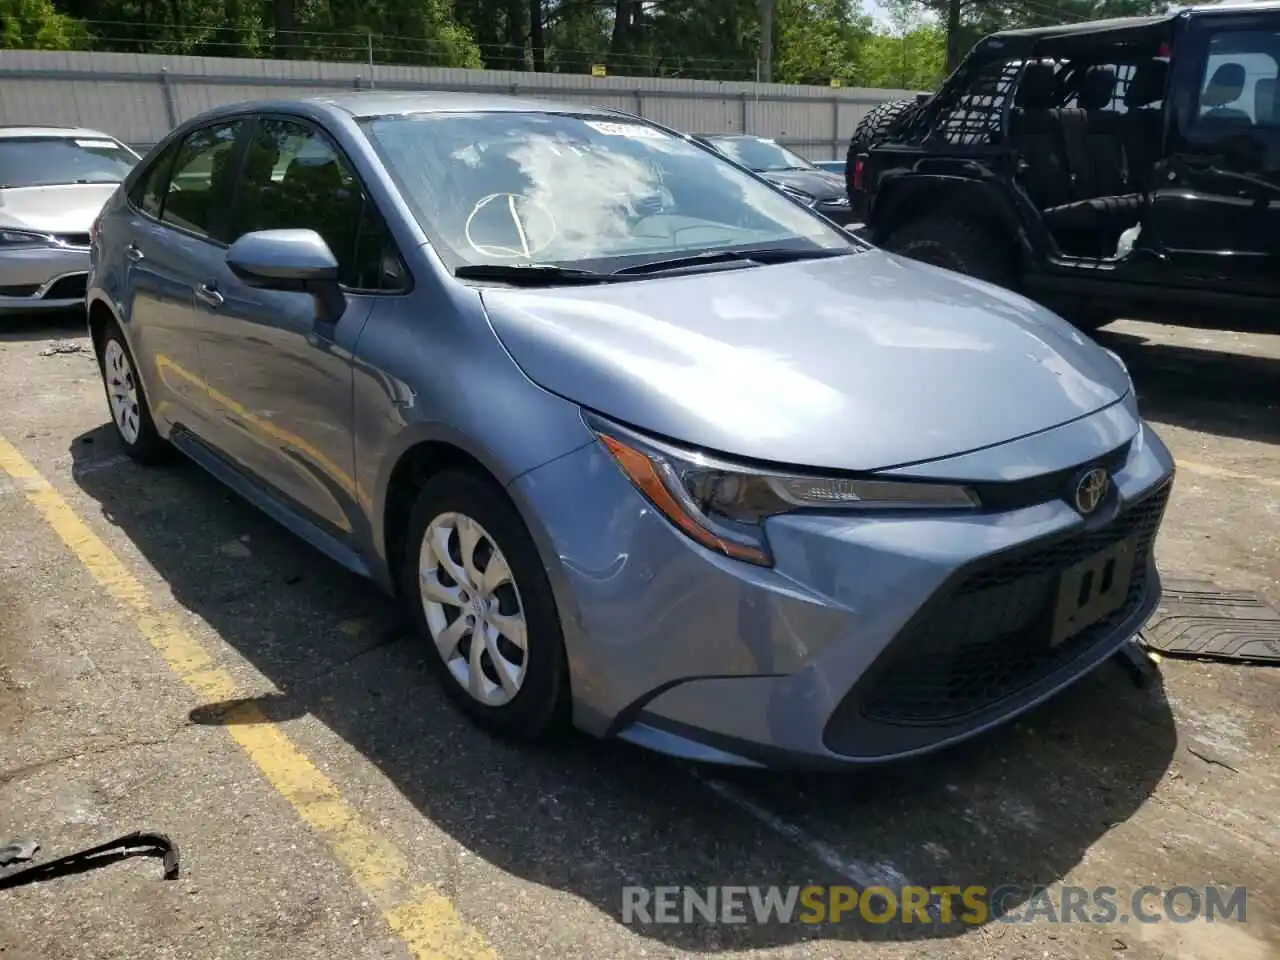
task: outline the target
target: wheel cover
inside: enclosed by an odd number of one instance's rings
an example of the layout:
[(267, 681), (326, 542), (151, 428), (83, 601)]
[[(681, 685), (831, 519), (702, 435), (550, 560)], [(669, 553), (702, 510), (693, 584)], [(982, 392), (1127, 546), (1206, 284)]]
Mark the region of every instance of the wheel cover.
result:
[(121, 344), (115, 338), (107, 339), (104, 355), (104, 374), (113, 421), (123, 439), (131, 445), (137, 442), (141, 431), (140, 410), (135, 376), (128, 358)]
[(419, 554), (419, 584), (427, 626), (437, 651), (454, 679), (478, 702), (493, 708), (507, 704), (520, 692), (528, 670), (527, 623), (520, 595), (507, 561), (492, 536), (474, 519), (462, 513), (452, 512), (437, 515), (426, 528)]

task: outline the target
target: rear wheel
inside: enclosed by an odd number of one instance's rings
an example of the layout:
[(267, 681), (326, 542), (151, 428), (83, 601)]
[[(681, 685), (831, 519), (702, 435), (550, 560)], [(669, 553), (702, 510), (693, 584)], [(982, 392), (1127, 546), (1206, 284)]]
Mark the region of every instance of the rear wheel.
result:
[(984, 225), (960, 216), (944, 215), (913, 220), (891, 231), (882, 246), (887, 250), (926, 263), (964, 274), (1005, 287), (1010, 287), (1016, 279), (1015, 265), (1007, 246)]
[(99, 350), (100, 370), (114, 427), (126, 454), (136, 461), (146, 464), (154, 464), (164, 461), (171, 451), (169, 444), (160, 436), (155, 426), (144, 390), (132, 355), (118, 326), (113, 323), (107, 327)]

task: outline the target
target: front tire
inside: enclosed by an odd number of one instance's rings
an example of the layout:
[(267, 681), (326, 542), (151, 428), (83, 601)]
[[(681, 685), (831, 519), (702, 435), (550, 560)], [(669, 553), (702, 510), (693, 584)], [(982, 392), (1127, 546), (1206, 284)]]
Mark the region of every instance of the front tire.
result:
[(133, 356), (118, 325), (112, 323), (106, 329), (99, 350), (100, 371), (116, 434), (127, 455), (139, 463), (151, 465), (167, 460), (172, 449), (156, 429), (145, 393)]
[(547, 576), (532, 538), (512, 504), (498, 487), (468, 471), (450, 470), (429, 478), (420, 490), (409, 521), (407, 549), (400, 568), (401, 592), (417, 634), (430, 646), (427, 656), (449, 695), (470, 718), (489, 731), (511, 739), (530, 741), (544, 738), (566, 727), (569, 714), (569, 680), (559, 616)]
[(1002, 242), (984, 225), (958, 215), (917, 218), (892, 231), (883, 244), (884, 249), (922, 262), (941, 267), (1011, 289), (1016, 277), (1016, 266), (1007, 244)]

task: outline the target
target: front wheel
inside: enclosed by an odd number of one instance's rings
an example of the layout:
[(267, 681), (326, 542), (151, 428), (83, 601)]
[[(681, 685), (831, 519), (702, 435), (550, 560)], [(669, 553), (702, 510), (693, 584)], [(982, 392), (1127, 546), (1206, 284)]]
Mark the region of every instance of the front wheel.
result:
[(171, 449), (156, 429), (145, 393), (132, 355), (119, 327), (112, 323), (105, 332), (100, 348), (100, 370), (114, 427), (126, 454), (136, 461), (145, 464), (154, 464), (166, 460)]
[(495, 733), (518, 740), (537, 740), (563, 727), (568, 718), (569, 684), (561, 627), (551, 587), (532, 538), (512, 504), (497, 486), (467, 471), (447, 471), (428, 479), (421, 489), (410, 519), (407, 552), (401, 565), (401, 589), (417, 633), (431, 646), (428, 657), (450, 697), (477, 723)]
[(888, 251), (1008, 288), (1015, 282), (1016, 265), (1012, 251), (984, 225), (963, 217), (948, 215), (916, 219), (890, 232), (882, 246)]

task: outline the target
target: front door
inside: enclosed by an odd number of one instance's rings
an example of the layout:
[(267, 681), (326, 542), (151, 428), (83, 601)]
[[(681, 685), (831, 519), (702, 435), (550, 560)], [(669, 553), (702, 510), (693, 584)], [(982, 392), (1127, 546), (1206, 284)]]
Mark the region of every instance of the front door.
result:
[(260, 290), (239, 281), (222, 259), (209, 271), (196, 295), (206, 315), (200, 349), (210, 391), (223, 416), (213, 443), (224, 455), (288, 500), (321, 529), (357, 546), (368, 536), (354, 477), (352, 356), (375, 299), (361, 294), (356, 280), (358, 237), (363, 223), (364, 193), (350, 166), (323, 131), (298, 118), (259, 117), (251, 131), (231, 213), (230, 243), (247, 232), (272, 229), (314, 229), (325, 239), (340, 264), (347, 303), (344, 314), (333, 324), (318, 323), (315, 302), (310, 294)]
[(1277, 78), (1280, 74), (1280, 35), (1274, 15), (1241, 13), (1193, 19), (1178, 47), (1173, 88), (1177, 92), (1171, 119), (1168, 168), (1154, 188), (1151, 208), (1143, 229), (1144, 241), (1156, 247), (1185, 284), (1243, 294), (1280, 295), (1280, 109), (1277, 105)]

